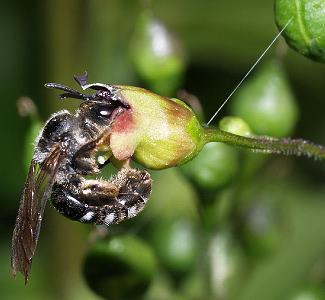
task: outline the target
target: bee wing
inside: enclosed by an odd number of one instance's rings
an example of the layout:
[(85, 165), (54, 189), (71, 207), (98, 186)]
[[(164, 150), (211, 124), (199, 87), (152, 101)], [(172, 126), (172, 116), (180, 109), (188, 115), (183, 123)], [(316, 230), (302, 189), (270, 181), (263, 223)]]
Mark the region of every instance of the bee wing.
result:
[(21, 198), (17, 217), (12, 239), (12, 245), (11, 266), (13, 275), (16, 276), (17, 271), (21, 272), (25, 277), (25, 283), (27, 283), (28, 278), (31, 268), (32, 259), (36, 248), (45, 206), (49, 197), (55, 176), (64, 156), (58, 143), (53, 149), (48, 157), (40, 164), (32, 160)]

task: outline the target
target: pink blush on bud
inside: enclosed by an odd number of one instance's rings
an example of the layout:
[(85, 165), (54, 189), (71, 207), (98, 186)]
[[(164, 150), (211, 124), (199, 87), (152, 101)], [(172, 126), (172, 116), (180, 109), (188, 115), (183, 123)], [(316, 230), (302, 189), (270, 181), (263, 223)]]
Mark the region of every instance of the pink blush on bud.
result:
[(112, 133), (128, 133), (129, 131), (133, 131), (135, 128), (135, 123), (132, 113), (133, 115), (133, 111), (131, 109), (127, 109), (129, 110), (126, 110), (118, 116), (116, 118), (113, 125), (112, 129)]
[(136, 123), (133, 116), (133, 112), (131, 109), (125, 111), (118, 116), (116, 118), (112, 127), (112, 130), (110, 138), (110, 145), (113, 154), (116, 159), (120, 160), (124, 160), (130, 158), (133, 154), (138, 144), (139, 137), (139, 133), (136, 126)]

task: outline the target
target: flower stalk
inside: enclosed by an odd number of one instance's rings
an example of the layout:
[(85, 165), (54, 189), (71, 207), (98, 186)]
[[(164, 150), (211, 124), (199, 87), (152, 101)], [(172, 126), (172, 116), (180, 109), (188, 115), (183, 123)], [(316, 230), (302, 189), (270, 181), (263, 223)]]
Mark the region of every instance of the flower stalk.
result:
[(315, 144), (306, 140), (301, 139), (281, 138), (276, 138), (263, 136), (259, 137), (247, 137), (241, 136), (217, 129), (213, 128), (205, 128), (205, 135), (204, 135), (206, 143), (213, 142), (222, 142), (231, 145), (249, 149), (258, 152), (288, 155), (304, 156), (321, 160), (325, 158), (325, 147), (320, 145)]

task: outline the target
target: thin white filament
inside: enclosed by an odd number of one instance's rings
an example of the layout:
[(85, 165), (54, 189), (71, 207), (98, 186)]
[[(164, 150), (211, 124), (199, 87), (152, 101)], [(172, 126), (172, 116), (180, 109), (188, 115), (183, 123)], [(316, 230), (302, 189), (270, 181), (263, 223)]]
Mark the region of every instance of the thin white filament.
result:
[(211, 118), (208, 122), (207, 125), (209, 125), (214, 119), (220, 111), (224, 106), (237, 90), (249, 75), (260, 61), (272, 46), (277, 40), (289, 24), (291, 23), (292, 19), (291, 17), (290, 19), (275, 37), (269, 45), (259, 57), (253, 65), (245, 75), (234, 89), (229, 95), (219, 108)]

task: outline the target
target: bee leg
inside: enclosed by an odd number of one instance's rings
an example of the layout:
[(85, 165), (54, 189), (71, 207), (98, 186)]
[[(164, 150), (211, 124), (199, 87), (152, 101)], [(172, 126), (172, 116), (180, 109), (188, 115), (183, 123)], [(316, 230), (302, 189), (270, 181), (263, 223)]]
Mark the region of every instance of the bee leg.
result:
[(149, 172), (133, 169), (121, 169), (115, 177), (108, 181), (100, 180), (85, 180), (80, 176), (76, 176), (63, 183), (53, 185), (52, 196), (52, 203), (58, 211), (70, 219), (79, 221), (85, 223), (94, 223), (98, 225), (104, 224), (107, 225), (118, 223), (125, 219), (131, 218), (137, 215), (144, 207), (150, 197), (151, 189), (151, 178)]
[(89, 179), (91, 180), (86, 180), (82, 183), (81, 187), (82, 193), (83, 194), (82, 198), (88, 198), (86, 199), (88, 203), (99, 201), (104, 201), (108, 198), (113, 198), (118, 196), (119, 192), (119, 187), (110, 181), (100, 180), (95, 180)]
[(75, 154), (72, 159), (72, 166), (76, 172), (83, 175), (99, 173), (100, 169), (106, 165), (110, 162), (111, 151), (106, 147), (100, 147), (100, 143), (102, 142), (102, 138), (97, 140), (92, 141), (82, 146)]
[(96, 141), (92, 141), (82, 146), (74, 155), (72, 159), (72, 166), (76, 173), (84, 175), (90, 174), (99, 173), (99, 169), (98, 164), (95, 158), (96, 146)]
[(128, 168), (124, 168), (119, 171), (117, 175), (113, 178), (112, 183), (119, 187), (119, 193), (116, 199), (116, 212), (112, 212), (108, 210), (104, 212), (106, 215), (106, 219), (109, 219), (108, 215), (109, 216), (113, 217), (112, 213), (115, 214), (115, 218), (114, 223), (118, 223), (125, 219), (133, 218), (144, 208), (149, 198), (151, 193), (151, 189), (152, 181), (150, 175), (147, 171)]
[[(62, 214), (69, 219), (78, 221), (79, 220), (88, 213), (88, 205), (80, 200), (81, 187), (81, 183), (83, 178), (80, 176), (75, 176), (70, 178), (66, 178), (61, 182), (55, 182), (52, 188), (51, 199), (52, 204), (58, 212)], [(91, 218), (93, 214), (88, 214)]]

